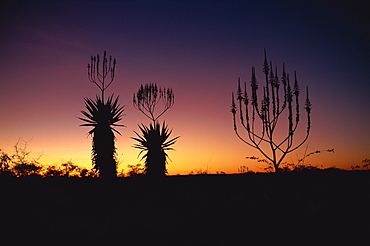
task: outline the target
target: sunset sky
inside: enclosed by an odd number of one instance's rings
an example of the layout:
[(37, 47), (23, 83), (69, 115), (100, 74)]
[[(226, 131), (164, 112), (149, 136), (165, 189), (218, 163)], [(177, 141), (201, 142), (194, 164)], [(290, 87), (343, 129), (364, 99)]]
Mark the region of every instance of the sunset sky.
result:
[[(154, 82), (161, 86), (172, 88), (175, 94), (175, 105), (160, 120), (165, 120), (173, 130), (173, 137), (181, 136), (174, 146), (175, 150), (168, 153), (172, 161), (168, 166), (169, 174), (186, 174), (197, 169), (235, 173), (242, 164), (255, 171), (262, 171), (266, 165), (244, 158), (248, 156), (262, 157), (259, 152), (242, 143), (235, 135), (230, 111), (231, 93), (236, 91), (238, 76), (243, 81), (250, 82), (251, 66), (255, 66), (258, 80), (262, 84), (263, 49), (267, 48), (267, 57), (281, 70), (284, 61), (287, 72), (293, 74), (295, 69), (302, 90), (308, 85), (312, 106), (312, 131), (308, 141), (308, 151), (335, 149), (334, 153), (322, 153), (308, 157), (306, 163), (327, 167), (347, 168), (361, 163), (363, 159), (370, 158), (370, 39), (369, 18), (364, 4), (347, 3), (340, 1), (117, 1), (41, 1), (5, 1), (0, 6), (0, 150), (13, 154), (13, 146), (19, 138), (29, 142), (27, 147), (33, 157), (43, 153), (40, 162), (44, 164), (58, 164), (70, 160), (79, 165), (90, 167), (91, 138), (87, 134), (89, 127), (80, 127), (80, 110), (84, 109), (83, 97), (93, 97), (100, 91), (87, 79), (87, 66), (91, 55), (102, 54), (104, 50), (117, 59), (116, 79), (106, 93), (119, 95), (121, 104), (126, 106), (122, 123), (128, 127), (117, 128), (123, 136), (117, 136), (116, 145), (121, 169), (139, 162), (138, 156), (139, 150), (132, 148), (134, 131), (141, 122), (147, 125), (150, 121), (132, 106), (132, 96), (142, 84)], [(285, 159), (296, 161), (304, 152), (304, 146)], [(307, 124), (303, 113), (299, 132), (304, 132)]]

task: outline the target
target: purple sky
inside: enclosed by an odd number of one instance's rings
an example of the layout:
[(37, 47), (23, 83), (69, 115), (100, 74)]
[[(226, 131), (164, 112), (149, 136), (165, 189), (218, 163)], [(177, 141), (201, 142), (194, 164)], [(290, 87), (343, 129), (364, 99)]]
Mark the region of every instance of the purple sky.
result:
[[(262, 157), (259, 153), (242, 143), (234, 134), (230, 110), (231, 92), (236, 90), (238, 76), (243, 81), (250, 81), (251, 66), (255, 66), (258, 78), (262, 81), (263, 48), (267, 49), (268, 59), (281, 70), (284, 61), (288, 72), (297, 71), (298, 80), (302, 89), (308, 84), (313, 105), (312, 118), (312, 133), (308, 141), (308, 151), (335, 148), (335, 153), (324, 153), (310, 157), (307, 162), (317, 165), (344, 167), (361, 164), (361, 160), (370, 157), (370, 118), (369, 114), (370, 98), (369, 20), (364, 4), (347, 3), (340, 1), (8, 1), (1, 3), (0, 36), (1, 48), (0, 63), (0, 149), (12, 154), (14, 144), (20, 138), (29, 142), (28, 149), (35, 155), (42, 152), (41, 163), (52, 164), (70, 160), (80, 165), (90, 166), (91, 140), (86, 135), (88, 127), (79, 127), (80, 122), (77, 118), (84, 106), (82, 97), (93, 97), (100, 91), (87, 80), (87, 65), (91, 55), (102, 54), (104, 50), (117, 59), (116, 79), (106, 93), (120, 95), (120, 103), (126, 106), (123, 122), (127, 127), (119, 129), (123, 136), (117, 136), (117, 146), (122, 168), (138, 163), (137, 155), (139, 151), (131, 147), (135, 142), (131, 139), (138, 124), (150, 122), (132, 106), (132, 96), (143, 83), (156, 82), (159, 86), (171, 87), (175, 94), (175, 105), (162, 117), (173, 129), (173, 136), (181, 136), (170, 155), (172, 161), (168, 167), (170, 174), (174, 174), (209, 168), (211, 172), (221, 171), (236, 172), (239, 166), (244, 165), (255, 171), (263, 170), (264, 165), (244, 158), (252, 155)], [(303, 146), (286, 159), (295, 161), (305, 151)], [(300, 130), (305, 131), (306, 123), (303, 117)]]

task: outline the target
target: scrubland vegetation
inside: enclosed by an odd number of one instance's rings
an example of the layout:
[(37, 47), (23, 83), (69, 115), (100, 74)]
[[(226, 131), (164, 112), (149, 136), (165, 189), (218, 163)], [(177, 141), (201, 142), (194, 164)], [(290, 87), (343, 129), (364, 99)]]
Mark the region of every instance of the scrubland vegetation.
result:
[[(8, 176), (19, 177), (33, 176), (34, 177), (77, 177), (81, 178), (86, 177), (100, 177), (94, 168), (88, 169), (80, 166), (71, 161), (67, 161), (59, 164), (47, 165), (39, 163), (42, 155), (35, 157), (31, 157), (31, 152), (27, 151), (27, 142), (20, 140), (18, 140), (14, 147), (14, 151), (12, 154), (6, 153), (0, 150), (0, 177)], [(318, 154), (324, 152), (329, 152), (333, 153), (335, 149), (329, 149), (327, 150), (319, 150), (306, 154), (295, 163), (293, 162), (283, 162), (280, 169), (281, 172), (290, 172), (320, 170), (337, 170), (348, 171), (369, 170), (370, 166), (370, 159), (366, 158), (360, 164), (351, 165), (346, 169), (340, 169), (333, 166), (328, 168), (312, 165), (304, 161), (306, 158), (314, 154)], [(117, 175), (119, 177), (135, 177), (145, 175), (145, 166), (139, 163), (135, 165), (128, 165), (126, 169), (122, 169)], [(224, 171), (218, 171), (213, 174), (208, 166), (204, 169), (201, 168), (189, 171), (187, 175), (226, 174)], [(273, 166), (269, 164), (266, 159), (251, 156), (246, 158), (265, 164), (264, 172), (273, 172), (274, 170)], [(245, 165), (243, 165), (238, 167), (234, 174), (254, 173)]]

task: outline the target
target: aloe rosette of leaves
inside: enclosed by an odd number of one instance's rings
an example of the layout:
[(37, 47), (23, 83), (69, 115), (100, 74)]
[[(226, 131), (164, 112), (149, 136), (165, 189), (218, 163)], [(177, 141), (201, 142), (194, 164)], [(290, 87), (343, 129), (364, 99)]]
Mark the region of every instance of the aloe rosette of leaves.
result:
[(111, 94), (105, 103), (98, 95), (94, 100), (90, 98), (84, 98), (86, 111), (80, 111), (86, 118), (79, 118), (80, 120), (88, 122), (79, 126), (92, 126), (93, 128), (87, 133), (93, 136), (92, 143), (92, 156), (93, 168), (98, 171), (101, 177), (116, 177), (117, 162), (115, 156), (116, 156), (115, 139), (114, 132), (121, 134), (113, 127), (118, 126), (125, 126), (116, 123), (122, 119), (124, 108), (124, 106), (120, 106), (118, 102), (119, 96), (114, 98)]
[(174, 149), (170, 147), (174, 144), (179, 137), (180, 136), (170, 139), (169, 138), (172, 132), (164, 122), (163, 122), (162, 126), (157, 122), (149, 124), (150, 125), (146, 127), (144, 124), (138, 125), (141, 132), (141, 135), (135, 131), (133, 132), (138, 136), (131, 138), (139, 142), (132, 147), (134, 147), (140, 150), (139, 157), (145, 150), (146, 154), (142, 156), (141, 160), (145, 158), (145, 166), (144, 171), (146, 175), (151, 176), (164, 176), (167, 172), (166, 166), (167, 162), (168, 155), (165, 151)]

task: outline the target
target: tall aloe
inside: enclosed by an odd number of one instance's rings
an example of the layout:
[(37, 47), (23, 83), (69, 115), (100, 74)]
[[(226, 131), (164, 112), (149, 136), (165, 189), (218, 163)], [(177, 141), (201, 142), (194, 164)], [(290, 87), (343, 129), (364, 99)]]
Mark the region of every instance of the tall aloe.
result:
[(115, 124), (122, 119), (122, 115), (124, 110), (124, 106), (119, 106), (118, 101), (119, 97), (113, 98), (112, 94), (105, 103), (99, 96), (96, 96), (95, 100), (88, 98), (84, 98), (87, 111), (80, 111), (86, 118), (78, 118), (88, 123), (79, 125), (82, 126), (91, 126), (94, 128), (87, 133), (93, 136), (92, 145), (92, 156), (93, 168), (98, 171), (101, 177), (116, 177), (116, 160), (115, 155), (116, 153), (114, 132), (120, 134), (117, 130), (112, 127), (117, 126), (125, 126), (123, 125)]
[(140, 143), (134, 145), (135, 148), (141, 149), (139, 156), (146, 150), (146, 154), (140, 159), (145, 159), (145, 167), (144, 172), (149, 176), (164, 176), (167, 172), (166, 166), (167, 162), (168, 154), (164, 151), (169, 150), (174, 150), (170, 146), (174, 144), (179, 137), (179, 136), (169, 140), (172, 130), (169, 130), (167, 125), (163, 121), (162, 127), (157, 122), (153, 124), (149, 124), (149, 128), (143, 124), (139, 128), (142, 135), (134, 131), (137, 136), (132, 138)]
[(114, 80), (115, 75), (116, 59), (111, 56), (107, 57), (106, 50), (101, 58), (98, 53), (97, 56), (91, 56), (90, 62), (87, 66), (88, 72), (88, 77), (89, 81), (97, 86), (101, 92), (101, 97), (98, 96), (94, 99), (88, 98), (84, 98), (85, 104), (87, 111), (81, 111), (86, 118), (78, 118), (88, 123), (80, 125), (83, 126), (91, 126), (94, 128), (88, 132), (93, 136), (92, 155), (93, 168), (97, 171), (101, 177), (116, 177), (116, 161), (115, 156), (116, 152), (114, 131), (120, 134), (120, 133), (112, 127), (117, 126), (124, 126), (115, 124), (122, 119), (122, 114), (124, 110), (124, 106), (120, 106), (118, 102), (119, 97), (113, 98), (113, 95), (109, 96), (105, 102), (104, 93)]

